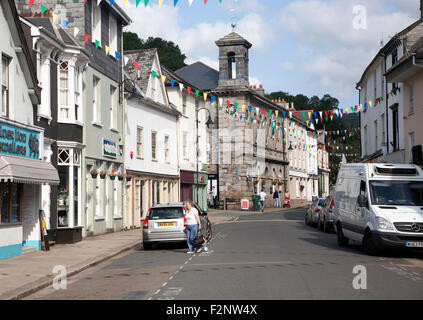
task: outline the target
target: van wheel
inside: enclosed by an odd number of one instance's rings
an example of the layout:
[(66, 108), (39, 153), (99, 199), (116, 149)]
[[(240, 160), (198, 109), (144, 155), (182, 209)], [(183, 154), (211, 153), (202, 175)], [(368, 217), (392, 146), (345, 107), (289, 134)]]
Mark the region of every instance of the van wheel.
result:
[(373, 256), (378, 254), (379, 252), (379, 250), (373, 238), (372, 232), (370, 230), (366, 230), (365, 234), (363, 238), (363, 244), (362, 242), (364, 252), (368, 255)]
[(349, 240), (348, 238), (344, 236), (342, 229), (341, 223), (338, 223), (337, 226), (337, 241), (339, 246), (344, 247), (348, 246)]
[(145, 251), (153, 249), (152, 248), (152, 244), (147, 243), (143, 243), (143, 247)]

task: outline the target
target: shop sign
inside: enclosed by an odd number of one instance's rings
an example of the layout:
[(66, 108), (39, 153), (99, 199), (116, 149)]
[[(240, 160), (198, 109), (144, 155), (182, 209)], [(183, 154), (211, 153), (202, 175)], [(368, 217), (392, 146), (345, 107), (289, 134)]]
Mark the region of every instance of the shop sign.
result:
[(103, 138), (103, 156), (114, 158), (117, 158), (117, 144), (114, 142)]
[(208, 169), (208, 164), (206, 163), (202, 163), (202, 171), (207, 171)]
[(0, 154), (24, 157), (26, 158), (39, 159), (40, 157), (40, 132), (29, 129), (4, 122), (0, 122)]

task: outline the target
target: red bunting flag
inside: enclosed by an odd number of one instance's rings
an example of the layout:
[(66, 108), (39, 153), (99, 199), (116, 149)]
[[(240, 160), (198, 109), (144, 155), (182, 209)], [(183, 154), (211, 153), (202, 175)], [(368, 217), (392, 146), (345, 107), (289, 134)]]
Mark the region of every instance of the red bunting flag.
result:
[(228, 99), (227, 101), (227, 107), (231, 106), (230, 105), (230, 101)]
[(333, 115), (333, 110), (330, 110), (330, 113), (332, 117)]
[(31, 7), (35, 1), (36, 0), (30, 0), (29, 3), (29, 7)]
[(187, 85), (188, 95), (190, 95), (191, 89), (191, 88), (192, 87), (188, 86)]
[(86, 33), (85, 34), (85, 43), (87, 43), (90, 37), (90, 35)]
[(328, 115), (327, 111), (324, 111), (325, 115), (325, 117), (328, 117)]
[(263, 117), (265, 114), (265, 109), (263, 107), (262, 111)]
[(137, 61), (134, 61), (134, 65), (135, 69), (139, 69), (138, 68), (139, 65)]

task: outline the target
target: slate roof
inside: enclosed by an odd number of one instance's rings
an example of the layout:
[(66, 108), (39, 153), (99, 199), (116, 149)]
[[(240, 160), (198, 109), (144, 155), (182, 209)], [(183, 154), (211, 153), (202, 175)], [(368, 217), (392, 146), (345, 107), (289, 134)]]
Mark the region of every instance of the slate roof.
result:
[[(147, 49), (133, 50), (125, 51), (124, 54), (129, 60), (128, 61), (124, 68), (129, 77), (135, 81), (140, 89), (145, 93), (146, 93), (150, 76), (152, 69), (153, 62), (157, 53), (157, 49), (153, 48), (154, 49)], [(134, 64), (135, 60), (139, 65), (137, 71), (134, 67)], [(155, 70), (158, 72), (159, 76), (159, 70)]]
[(162, 64), (161, 68), (162, 70), (162, 74), (167, 77), (166, 78), (165, 84), (166, 86), (170, 86), (171, 84), (170, 80), (174, 80), (175, 82), (175, 87), (178, 86), (178, 83), (181, 83), (185, 85), (185, 86), (189, 86), (194, 90), (201, 90), (195, 86), (184, 79), (180, 77), (175, 73), (171, 71), (164, 66)]
[(194, 86), (203, 91), (209, 91), (213, 90), (218, 87), (219, 76), (219, 72), (216, 70), (208, 66), (201, 62), (196, 62), (192, 64), (184, 67), (174, 72), (178, 75), (178, 76), (190, 83)]
[(52, 37), (68, 46), (76, 46), (83, 50), (85, 50), (72, 35), (62, 28), (56, 24), (52, 24), (52, 18), (46, 17), (25, 17), (26, 20), (37, 27), (41, 27), (45, 29)]
[(232, 32), (220, 39), (215, 42), (217, 46), (237, 45), (242, 44), (246, 46), (249, 50), (252, 46), (252, 44), (247, 40), (235, 32)]

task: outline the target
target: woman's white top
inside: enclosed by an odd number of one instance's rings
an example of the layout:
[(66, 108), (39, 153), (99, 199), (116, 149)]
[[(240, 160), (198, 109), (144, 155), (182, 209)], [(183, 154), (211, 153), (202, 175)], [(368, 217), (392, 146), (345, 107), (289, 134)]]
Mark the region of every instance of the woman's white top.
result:
[(197, 209), (193, 208), (186, 214), (187, 225), (194, 225), (198, 224), (196, 218), (195, 219), (195, 214), (199, 214), (198, 213)]

